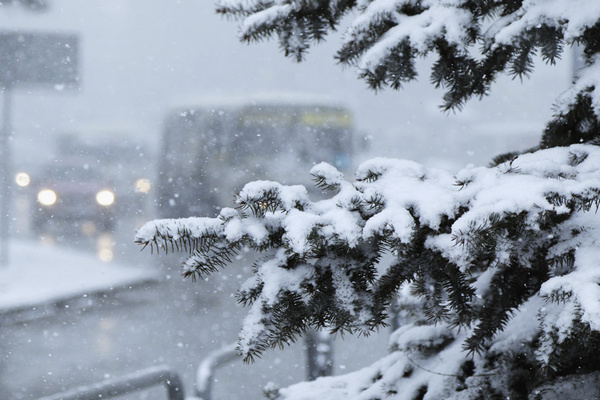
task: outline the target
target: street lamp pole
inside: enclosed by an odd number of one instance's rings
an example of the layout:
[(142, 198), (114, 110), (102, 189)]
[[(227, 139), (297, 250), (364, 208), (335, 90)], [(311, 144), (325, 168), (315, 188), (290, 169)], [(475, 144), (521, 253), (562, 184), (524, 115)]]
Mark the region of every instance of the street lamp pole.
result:
[(11, 142), (12, 128), (11, 123), (12, 89), (9, 84), (5, 84), (2, 88), (3, 97), (2, 128), (0, 135), (0, 267), (6, 267), (9, 261), (9, 251), (12, 187), (12, 159)]

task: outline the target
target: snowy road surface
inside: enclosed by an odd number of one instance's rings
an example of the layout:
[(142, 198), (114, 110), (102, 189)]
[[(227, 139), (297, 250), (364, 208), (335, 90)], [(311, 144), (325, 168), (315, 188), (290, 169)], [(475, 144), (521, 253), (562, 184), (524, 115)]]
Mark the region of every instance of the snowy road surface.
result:
[[(26, 323), (0, 326), (0, 387), (5, 399), (28, 400), (131, 372), (154, 365), (166, 364), (172, 366), (182, 377), (187, 394), (191, 395), (196, 368), (203, 357), (223, 345), (235, 341), (245, 310), (236, 305), (231, 290), (239, 284), (240, 276), (225, 280), (221, 278), (201, 283), (181, 280), (176, 267), (170, 269), (164, 268), (164, 280), (159, 283), (119, 293), (88, 309), (67, 309), (51, 318), (37, 320)], [(268, 352), (253, 365), (244, 365), (239, 358), (217, 372), (213, 395), (213, 399), (264, 399), (261, 389), (269, 381), (284, 385), (305, 379), (305, 355), (300, 342), (283, 351), (277, 350)], [(336, 373), (347, 372), (376, 360), (385, 352), (388, 331), (366, 338), (345, 337), (344, 341), (336, 340), (335, 351)], [(158, 387), (127, 398), (146, 399), (166, 399), (164, 388)]]

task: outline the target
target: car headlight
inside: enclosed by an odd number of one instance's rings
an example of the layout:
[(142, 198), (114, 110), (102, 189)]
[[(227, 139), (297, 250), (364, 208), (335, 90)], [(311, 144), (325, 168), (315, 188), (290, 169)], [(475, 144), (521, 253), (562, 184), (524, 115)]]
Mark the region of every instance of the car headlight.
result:
[(39, 203), (43, 205), (48, 206), (55, 204), (57, 200), (57, 196), (55, 192), (49, 189), (45, 189), (38, 192), (37, 199)]
[(15, 181), (19, 187), (25, 187), (29, 185), (31, 181), (30, 182), (30, 177), (27, 173), (23, 172), (20, 172), (15, 175)]
[(115, 197), (113, 192), (109, 190), (102, 190), (96, 194), (96, 199), (97, 203), (103, 206), (109, 206), (113, 204), (115, 200)]

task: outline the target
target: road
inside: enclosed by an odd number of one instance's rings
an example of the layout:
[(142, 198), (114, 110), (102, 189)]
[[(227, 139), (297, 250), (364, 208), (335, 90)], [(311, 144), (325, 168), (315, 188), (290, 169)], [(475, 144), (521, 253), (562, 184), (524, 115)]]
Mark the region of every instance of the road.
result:
[[(236, 339), (245, 310), (236, 304), (232, 294), (245, 273), (241, 267), (232, 266), (230, 272), (203, 282), (183, 281), (178, 275), (177, 261), (172, 257), (154, 257), (156, 265), (151, 267), (163, 269), (164, 279), (160, 283), (115, 294), (90, 306), (71, 306), (53, 317), (14, 325), (0, 326), (0, 389), (3, 399), (31, 400), (81, 385), (96, 382), (151, 366), (166, 364), (172, 366), (182, 377), (187, 394), (191, 395), (196, 370), (200, 361), (210, 352)], [(271, 381), (283, 386), (305, 379), (305, 356), (302, 343), (297, 343), (286, 349), (270, 351), (254, 364), (246, 365), (238, 358), (217, 372), (213, 399), (263, 399), (262, 386)], [(348, 372), (360, 366), (366, 366), (384, 354), (388, 331), (365, 338), (344, 337), (344, 341), (336, 340), (335, 350), (336, 372)], [(159, 387), (128, 397), (132, 399), (166, 399), (165, 390)]]

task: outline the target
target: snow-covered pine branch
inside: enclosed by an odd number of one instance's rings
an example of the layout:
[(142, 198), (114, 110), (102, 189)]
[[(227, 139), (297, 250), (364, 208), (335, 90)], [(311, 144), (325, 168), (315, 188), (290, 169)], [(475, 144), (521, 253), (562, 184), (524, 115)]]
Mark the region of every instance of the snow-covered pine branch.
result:
[[(239, 350), (247, 360), (267, 348), (288, 343), (313, 326), (333, 331), (368, 332), (385, 324), (389, 305), (397, 298), (413, 318), (391, 339), (398, 352), (374, 365), (378, 378), (368, 384), (355, 386), (351, 375), (307, 385), (314, 390), (325, 384), (334, 395), (344, 382), (345, 398), (365, 398), (362, 392), (392, 393), (396, 399), (412, 398), (406, 388), (398, 388), (408, 368), (420, 376), (414, 389), (438, 398), (444, 390), (479, 390), (473, 384), (510, 395), (510, 384), (503, 389), (497, 378), (511, 376), (511, 363), (519, 358), (554, 375), (569, 372), (570, 364), (564, 360), (564, 345), (574, 353), (600, 337), (600, 274), (597, 261), (600, 257), (600, 219), (595, 212), (600, 202), (600, 148), (592, 145), (575, 145), (524, 154), (495, 167), (466, 168), (455, 175), (408, 161), (379, 158), (363, 163), (357, 170), (355, 183), (346, 182), (335, 168), (321, 163), (310, 171), (320, 184), (335, 190), (329, 199), (311, 201), (304, 187), (261, 181), (248, 183), (237, 197), (238, 209), (223, 208), (219, 217), (151, 221), (137, 232), (136, 242), (161, 250), (186, 249), (191, 253), (183, 269), (184, 275), (204, 275), (226, 265), (232, 254), (245, 247), (264, 255), (255, 265), (253, 276), (242, 286), (238, 294), (240, 302), (251, 306), (240, 335)], [(579, 368), (585, 370), (590, 354), (579, 352)], [(289, 399), (310, 398), (293, 391), (280, 392)], [(573, 333), (583, 331), (587, 334), (574, 344)], [(440, 373), (436, 375), (419, 372), (417, 366)], [(440, 367), (450, 356), (454, 362)], [(384, 256), (392, 262), (381, 264)]]
[(561, 58), (565, 46), (581, 45), (587, 66), (577, 76), (569, 90), (557, 99), (555, 117), (550, 121), (541, 147), (564, 145), (592, 140), (600, 130), (599, 58), (600, 4), (597, 0), (421, 0), (220, 0), (217, 4), (217, 12), (241, 20), (240, 40), (248, 42), (277, 36), (284, 53), (300, 61), (310, 46), (324, 39), (328, 31), (337, 29), (346, 14), (350, 20), (336, 56), (339, 62), (356, 67), (359, 75), (371, 88), (378, 89), (386, 86), (397, 89), (417, 77), (415, 59), (433, 54), (436, 59), (432, 67), (430, 79), (433, 85), (445, 88), (442, 108), (459, 109), (472, 97), (486, 96), (499, 73), (507, 73), (516, 77), (528, 76), (533, 71), (534, 55), (539, 54), (549, 64)]

